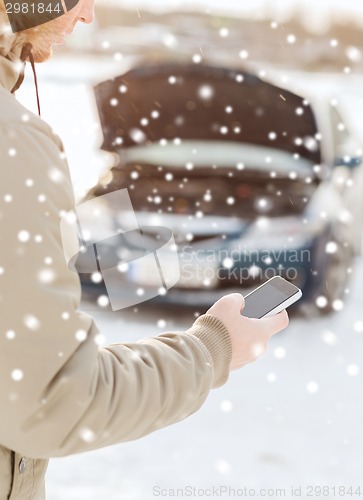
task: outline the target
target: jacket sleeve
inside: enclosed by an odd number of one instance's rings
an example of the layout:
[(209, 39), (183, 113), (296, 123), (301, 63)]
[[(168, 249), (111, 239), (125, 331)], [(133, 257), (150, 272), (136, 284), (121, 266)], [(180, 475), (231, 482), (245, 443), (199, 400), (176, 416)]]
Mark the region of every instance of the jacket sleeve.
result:
[(219, 320), (209, 315), (201, 316), (187, 332), (172, 332), (130, 343), (116, 343), (103, 348), (99, 344), (99, 332), (91, 317), (78, 311), (80, 300), (79, 275), (67, 268), (60, 235), (60, 216), (73, 208), (74, 201), (66, 162), (59, 141), (39, 127), (15, 123), (11, 125), (0, 125), (0, 163), (2, 179), (0, 193), (0, 444), (32, 458), (48, 458), (78, 453), (138, 438), (155, 430), (181, 420), (200, 408), (212, 387), (218, 387), (227, 381), (231, 356), (231, 343), (227, 330)]

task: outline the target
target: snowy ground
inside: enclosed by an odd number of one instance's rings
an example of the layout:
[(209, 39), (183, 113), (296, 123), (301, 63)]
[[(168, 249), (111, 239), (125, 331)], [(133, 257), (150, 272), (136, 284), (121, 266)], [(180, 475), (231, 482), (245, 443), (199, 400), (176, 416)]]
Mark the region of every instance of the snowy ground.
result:
[[(212, 496), (209, 487), (235, 488), (236, 497), (263, 496), (259, 488), (284, 489), (286, 493), (273, 491), (264, 494), (272, 498), (292, 498), (291, 487), (322, 485), (328, 488), (324, 492), (303, 490), (299, 498), (354, 498), (358, 496), (356, 487), (363, 486), (361, 466), (363, 407), (362, 393), (363, 385), (361, 359), (363, 343), (363, 322), (362, 299), (363, 261), (359, 260), (353, 277), (350, 298), (344, 310), (332, 316), (311, 320), (294, 318), (287, 331), (272, 338), (269, 352), (256, 363), (232, 374), (227, 385), (212, 392), (201, 410), (185, 421), (135, 442), (123, 444), (85, 454), (51, 460), (47, 476), (47, 500), (151, 500), (158, 497), (171, 498), (178, 493), (161, 491), (157, 488), (184, 488), (188, 486), (202, 489), (188, 498), (218, 498), (233, 498), (233, 491), (217, 490)], [(95, 154), (101, 140), (94, 112), (89, 106), (92, 99), (88, 88), (72, 81), (64, 84), (49, 81), (40, 85), (44, 118), (52, 124), (65, 141), (77, 197), (92, 181), (105, 161)], [(139, 314), (101, 312), (95, 313), (97, 323), (109, 343), (135, 339), (169, 330), (178, 330), (189, 327), (193, 319), (192, 313), (140, 308)], [(344, 94), (354, 102), (356, 121), (360, 126), (362, 102), (361, 79)], [(29, 74), (27, 82), (19, 94), (20, 99), (34, 110), (35, 98)], [(347, 494), (337, 489), (344, 485)], [(166, 321), (161, 329), (159, 319)], [(348, 494), (351, 485), (353, 495)], [(252, 490), (246, 493), (244, 487)]]
[[(286, 331), (271, 339), (269, 352), (257, 362), (231, 374), (228, 384), (212, 392), (200, 411), (183, 422), (157, 432), (138, 441), (105, 448), (97, 451), (65, 458), (52, 459), (47, 476), (48, 500), (150, 500), (157, 497), (172, 498), (170, 490), (165, 496), (159, 488), (174, 489), (192, 486), (200, 489), (208, 498), (208, 488), (234, 487), (237, 498), (242, 496), (243, 488), (255, 489), (255, 494), (243, 495), (248, 498), (258, 495), (260, 488), (285, 489), (286, 494), (270, 491), (270, 498), (291, 498), (291, 487), (320, 485), (330, 487), (329, 498), (355, 498), (349, 495), (333, 495), (333, 486), (362, 487), (361, 460), (363, 437), (363, 372), (361, 364), (361, 354), (363, 347), (363, 325), (362, 298), (363, 262), (359, 260), (351, 285), (351, 296), (344, 310), (331, 316), (312, 320), (295, 318)], [(102, 312), (95, 314), (97, 323), (109, 343), (130, 340), (166, 331), (186, 328), (192, 323), (192, 312), (182, 314), (159, 309), (138, 314)], [(317, 498), (323, 495), (309, 496), (307, 488), (301, 498)], [(221, 498), (233, 498), (233, 491), (227, 491)], [(157, 324), (161, 318), (167, 325), (161, 329)], [(198, 492), (190, 498), (204, 498)]]

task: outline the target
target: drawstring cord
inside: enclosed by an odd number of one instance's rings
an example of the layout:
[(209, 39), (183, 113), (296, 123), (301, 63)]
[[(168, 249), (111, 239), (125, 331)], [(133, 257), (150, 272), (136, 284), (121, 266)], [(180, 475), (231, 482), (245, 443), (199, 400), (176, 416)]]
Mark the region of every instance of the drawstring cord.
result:
[[(25, 62), (28, 57), (29, 59), (33, 73), (36, 92), (37, 101), (38, 113), (41, 118), (40, 100), (39, 97), (39, 93), (37, 77), (36, 73), (34, 57), (32, 51), (32, 44), (28, 43), (25, 43), (22, 49), (20, 59)], [(15, 90), (14, 88), (13, 91)]]
[(37, 77), (35, 66), (34, 58), (32, 52), (30, 52), (29, 58), (31, 65), (33, 73), (35, 86), (36, 90), (37, 103), (38, 111), (39, 116), (41, 117), (40, 101), (39, 97), (39, 93)]

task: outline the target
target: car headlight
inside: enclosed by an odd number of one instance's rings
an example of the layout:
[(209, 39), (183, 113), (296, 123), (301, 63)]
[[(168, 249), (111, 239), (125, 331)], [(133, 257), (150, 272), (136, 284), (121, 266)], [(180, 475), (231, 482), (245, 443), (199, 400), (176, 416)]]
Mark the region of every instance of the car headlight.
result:
[(295, 217), (297, 216), (289, 216), (276, 218), (259, 217), (250, 227), (240, 240), (240, 243), (246, 251), (253, 250), (291, 248), (300, 248), (308, 245), (311, 241), (323, 228), (325, 224), (323, 220)]

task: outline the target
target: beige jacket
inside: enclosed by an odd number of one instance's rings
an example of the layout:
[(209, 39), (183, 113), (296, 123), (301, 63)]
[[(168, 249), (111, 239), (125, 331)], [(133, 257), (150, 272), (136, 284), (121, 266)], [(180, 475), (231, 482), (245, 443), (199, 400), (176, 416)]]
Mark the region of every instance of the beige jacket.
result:
[[(10, 46), (9, 41), (0, 35), (0, 357), (0, 500), (39, 500), (45, 498), (44, 478), (49, 458), (79, 453), (138, 438), (158, 429), (181, 420), (200, 408), (212, 387), (220, 386), (228, 379), (231, 356), (231, 343), (227, 330), (219, 320), (209, 315), (201, 316), (187, 332), (170, 332), (134, 343), (118, 343), (101, 348), (97, 343), (98, 330), (91, 317), (77, 310), (80, 302), (80, 284), (78, 275), (67, 267), (60, 237), (60, 214), (73, 208), (74, 202), (70, 180), (61, 142), (48, 125), (17, 102), (12, 92), (24, 65), (19, 62), (21, 47)], [(86, 331), (85, 340), (77, 341), (76, 332)]]

